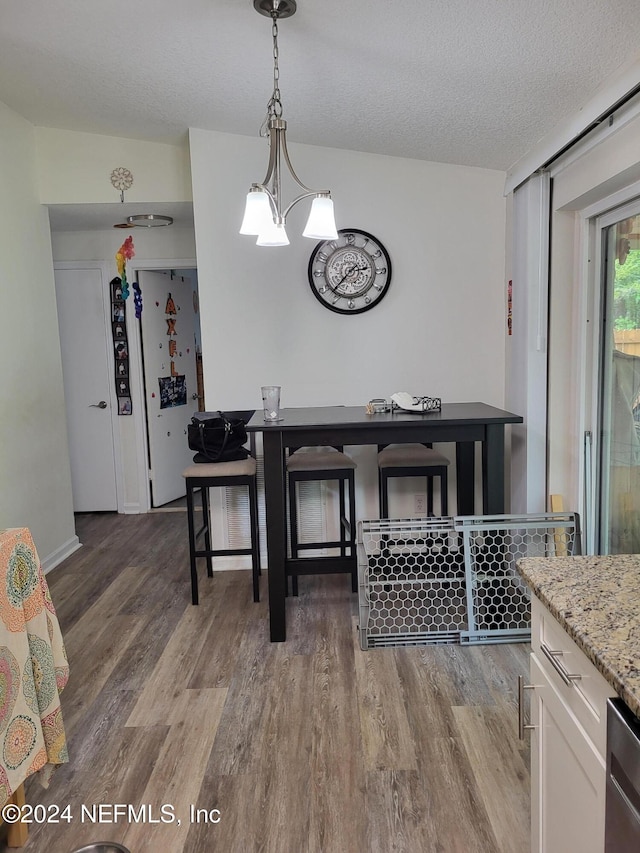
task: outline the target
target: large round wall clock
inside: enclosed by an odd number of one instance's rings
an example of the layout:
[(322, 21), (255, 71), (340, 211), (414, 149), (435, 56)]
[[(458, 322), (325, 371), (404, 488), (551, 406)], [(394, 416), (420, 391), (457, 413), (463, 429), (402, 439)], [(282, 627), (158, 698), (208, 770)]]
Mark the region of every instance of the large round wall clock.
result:
[(388, 252), (379, 240), (367, 232), (357, 229), (342, 229), (338, 231), (338, 238), (321, 241), (312, 252), (308, 268), (309, 283), (316, 298), (328, 309), (343, 314), (357, 314), (371, 309), (381, 301), (387, 292), (391, 281), (391, 262)]

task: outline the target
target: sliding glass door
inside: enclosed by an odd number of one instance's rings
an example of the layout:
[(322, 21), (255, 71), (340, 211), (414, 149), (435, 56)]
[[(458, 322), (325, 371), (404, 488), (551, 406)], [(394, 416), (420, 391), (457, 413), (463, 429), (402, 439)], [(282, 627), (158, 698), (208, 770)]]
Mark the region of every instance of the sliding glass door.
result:
[(599, 457), (597, 509), (597, 551), (604, 554), (640, 553), (640, 203), (621, 211), (626, 217), (613, 220), (616, 214), (602, 218), (600, 225), (602, 254), (600, 295), (601, 299), (599, 398)]

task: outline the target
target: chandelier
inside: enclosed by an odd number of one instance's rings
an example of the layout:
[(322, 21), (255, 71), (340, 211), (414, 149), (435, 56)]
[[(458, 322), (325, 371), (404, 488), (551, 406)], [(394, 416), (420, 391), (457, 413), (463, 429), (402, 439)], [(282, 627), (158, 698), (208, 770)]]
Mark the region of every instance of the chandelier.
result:
[[(254, 7), (259, 13), (272, 19), (273, 54), (273, 92), (267, 106), (267, 115), (259, 133), (269, 140), (269, 160), (266, 175), (262, 183), (253, 183), (247, 195), (244, 216), (240, 230), (241, 234), (257, 236), (257, 246), (280, 246), (289, 244), (285, 227), (287, 214), (301, 200), (313, 197), (310, 213), (302, 235), (316, 239), (333, 239), (337, 237), (332, 198), (329, 190), (313, 190), (303, 184), (297, 176), (291, 163), (287, 147), (286, 134), (287, 122), (283, 119), (279, 81), (278, 20), (289, 17), (295, 13), (297, 6), (295, 0), (254, 0)], [(302, 191), (284, 208), (281, 190), (282, 165), (287, 167), (291, 177)]]

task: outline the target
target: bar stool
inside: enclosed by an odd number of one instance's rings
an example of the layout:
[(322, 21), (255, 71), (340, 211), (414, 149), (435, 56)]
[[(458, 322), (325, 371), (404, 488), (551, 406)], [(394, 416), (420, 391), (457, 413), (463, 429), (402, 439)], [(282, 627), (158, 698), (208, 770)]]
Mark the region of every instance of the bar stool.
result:
[(440, 511), (442, 516), (448, 515), (448, 491), (447, 468), (450, 463), (449, 459), (436, 451), (428, 444), (404, 444), (391, 446), (378, 445), (378, 459), (380, 514), (381, 518), (388, 518), (388, 482), (389, 478), (422, 477), (427, 478), (427, 515), (433, 515), (433, 477), (440, 477)]
[[(255, 458), (249, 457), (242, 460), (218, 463), (200, 463), (189, 466), (182, 473), (186, 483), (187, 511), (188, 518), (192, 603), (198, 605), (197, 558), (206, 558), (208, 578), (213, 576), (212, 557), (227, 555), (252, 555), (253, 602), (259, 602), (259, 584), (260, 566), (256, 462)], [(250, 516), (251, 546), (247, 548), (212, 549), (210, 527), (209, 489), (214, 487), (239, 486), (248, 486)], [(194, 496), (200, 490), (203, 519), (201, 528), (196, 532)], [(204, 533), (204, 548), (197, 549), (197, 541)]]
[[(321, 548), (340, 548), (341, 557), (354, 557), (354, 568), (350, 571), (352, 591), (357, 592), (356, 533), (355, 496), (355, 482), (354, 471), (357, 465), (343, 450), (342, 445), (317, 449), (300, 449), (288, 456), (286, 462), (289, 502), (290, 546), (292, 559), (298, 559), (300, 551)], [(340, 538), (336, 541), (300, 543), (298, 527), (296, 484), (302, 481), (337, 481), (339, 485)], [(287, 573), (292, 579), (292, 595), (298, 596), (298, 574), (311, 574), (288, 568)], [(346, 516), (346, 500), (345, 487), (348, 483), (349, 517)], [(323, 573), (321, 569), (313, 573)]]

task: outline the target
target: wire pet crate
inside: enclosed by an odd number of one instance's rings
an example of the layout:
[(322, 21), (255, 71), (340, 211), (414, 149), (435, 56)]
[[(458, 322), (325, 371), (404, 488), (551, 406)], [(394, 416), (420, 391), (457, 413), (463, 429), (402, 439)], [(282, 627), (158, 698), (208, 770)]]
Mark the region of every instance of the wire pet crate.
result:
[(360, 643), (364, 650), (374, 647), (450, 643), (488, 643), (526, 641), (530, 640), (530, 611), (529, 592), (516, 570), (516, 561), (523, 557), (548, 557), (581, 554), (579, 518), (576, 513), (543, 513), (526, 515), (468, 516), (445, 518), (361, 521), (358, 550)]

